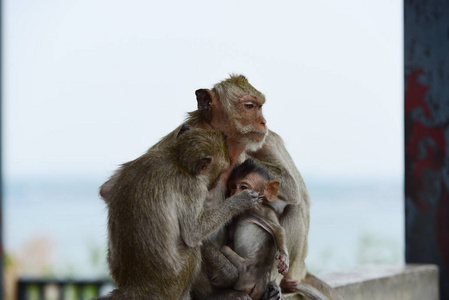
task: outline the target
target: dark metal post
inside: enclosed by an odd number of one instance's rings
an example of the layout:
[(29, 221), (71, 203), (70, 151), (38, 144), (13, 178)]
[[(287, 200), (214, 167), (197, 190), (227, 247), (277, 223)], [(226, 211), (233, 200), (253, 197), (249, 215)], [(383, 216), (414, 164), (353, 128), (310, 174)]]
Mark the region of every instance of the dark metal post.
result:
[(404, 0), (405, 100), (405, 189), (406, 229), (406, 263), (430, 263), (439, 265), (440, 275), (440, 298), (449, 300), (449, 0)]

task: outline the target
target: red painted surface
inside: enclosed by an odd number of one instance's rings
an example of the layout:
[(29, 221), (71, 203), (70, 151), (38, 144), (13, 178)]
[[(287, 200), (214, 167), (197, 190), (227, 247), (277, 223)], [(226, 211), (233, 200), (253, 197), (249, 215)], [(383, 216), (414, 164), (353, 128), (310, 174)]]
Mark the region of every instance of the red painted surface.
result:
[[(423, 171), (428, 169), (437, 170), (441, 169), (444, 164), (444, 160), (446, 149), (444, 130), (443, 126), (431, 127), (427, 126), (420, 120), (415, 120), (411, 118), (410, 114), (417, 109), (423, 109), (426, 118), (431, 118), (431, 112), (425, 100), (426, 93), (429, 91), (430, 87), (424, 85), (419, 82), (419, 76), (425, 75), (424, 71), (420, 70), (416, 70), (409, 75), (406, 82), (405, 107), (406, 129), (405, 154), (408, 167), (406, 174), (407, 180), (406, 195), (411, 197), (420, 210), (426, 210), (425, 199), (421, 199), (423, 190), (425, 189), (423, 177)], [(430, 140), (433, 144), (423, 144)]]
[[(446, 140), (444, 132), (444, 125), (433, 126), (433, 127), (426, 125), (426, 120), (436, 120), (425, 99), (427, 91), (430, 91), (430, 87), (423, 85), (419, 81), (420, 76), (425, 76), (425, 72), (421, 70), (416, 70), (407, 77), (406, 83), (405, 106), (406, 140), (405, 142), (406, 178), (406, 196), (414, 202), (419, 210), (423, 211), (427, 211), (429, 207), (425, 204), (431, 201), (436, 204), (436, 217), (435, 236), (439, 252), (443, 259), (445, 267), (449, 270), (449, 192), (441, 177), (445, 167), (446, 145)], [(423, 172), (427, 170), (431, 170), (435, 172), (440, 172), (439, 180), (441, 189), (438, 199), (426, 199), (430, 193), (427, 191), (435, 186), (429, 180)], [(424, 118), (422, 121), (418, 117), (410, 115), (420, 109), (424, 112)]]
[(421, 107), (425, 110), (427, 117), (430, 117), (430, 111), (425, 101), (425, 95), (429, 89), (429, 87), (419, 83), (419, 77), (426, 73), (422, 70), (414, 70), (408, 77), (406, 81), (405, 109), (405, 114), (408, 115), (412, 110), (416, 108)]

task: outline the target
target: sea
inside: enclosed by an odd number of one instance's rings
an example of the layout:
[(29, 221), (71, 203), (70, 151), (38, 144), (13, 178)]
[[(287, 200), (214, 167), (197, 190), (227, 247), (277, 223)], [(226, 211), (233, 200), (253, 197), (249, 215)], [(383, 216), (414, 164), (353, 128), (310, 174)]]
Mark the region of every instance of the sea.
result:
[[(99, 186), (107, 179), (96, 176), (58, 176), (57, 178), (47, 177), (33, 177), (8, 179), (4, 182), (3, 205), (3, 242), (7, 261), (6, 268), (18, 276), (29, 276), (91, 279), (102, 278), (109, 274), (106, 261), (107, 245), (107, 212), (105, 204), (98, 195)], [(309, 180), (305, 177), (311, 201), (311, 219), (310, 223), (308, 253), (306, 263), (310, 271), (316, 274), (346, 270), (362, 264), (398, 264), (404, 262), (404, 200), (402, 179), (359, 179), (329, 178), (325, 179), (315, 178)]]

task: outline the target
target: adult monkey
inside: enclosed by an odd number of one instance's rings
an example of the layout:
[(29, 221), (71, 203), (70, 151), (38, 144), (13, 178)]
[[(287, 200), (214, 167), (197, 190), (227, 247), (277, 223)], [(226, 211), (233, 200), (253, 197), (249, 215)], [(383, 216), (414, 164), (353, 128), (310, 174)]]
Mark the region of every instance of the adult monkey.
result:
[[(242, 162), (249, 156), (253, 158), (267, 170), (271, 178), (282, 183), (278, 193), (279, 203), (283, 212), (280, 217), (280, 223), (286, 231), (288, 250), (290, 254), (290, 269), (283, 279), (277, 271), (277, 267), (273, 268), (272, 275), (284, 291), (291, 292), (301, 289), (301, 283), (306, 283), (312, 285), (331, 299), (341, 299), (337, 292), (325, 283), (307, 272), (305, 262), (307, 251), (307, 239), (309, 224), (310, 201), (305, 184), (291, 157), (287, 151), (281, 138), (275, 133), (266, 129), (266, 121), (263, 116), (261, 109), (265, 101), (265, 96), (251, 85), (244, 76), (231, 75), (229, 79), (216, 84), (212, 90), (202, 89), (196, 91), (198, 110), (191, 113), (186, 123), (192, 126), (217, 129), (225, 133), (234, 145), (229, 147), (230, 151), (231, 162)], [(223, 243), (218, 237), (214, 242), (217, 246)], [(224, 197), (215, 197), (211, 199), (219, 199)], [(214, 191), (222, 192), (218, 188)], [(223, 181), (227, 176), (222, 176)]]
[(144, 154), (136, 159), (122, 165), (115, 177), (118, 183), (113, 186), (108, 197), (108, 261), (111, 274), (117, 285), (117, 289), (107, 296), (96, 300), (148, 299), (157, 300), (178, 299), (191, 300), (190, 289), (201, 267), (201, 241), (233, 217), (254, 206), (258, 201), (258, 193), (248, 191), (245, 195), (236, 195), (212, 210), (204, 211), (204, 201), (210, 187), (229, 163), (225, 138), (221, 132), (217, 131), (197, 129), (189, 129), (185, 126), (176, 140), (171, 144), (166, 143), (166, 147), (151, 148)]

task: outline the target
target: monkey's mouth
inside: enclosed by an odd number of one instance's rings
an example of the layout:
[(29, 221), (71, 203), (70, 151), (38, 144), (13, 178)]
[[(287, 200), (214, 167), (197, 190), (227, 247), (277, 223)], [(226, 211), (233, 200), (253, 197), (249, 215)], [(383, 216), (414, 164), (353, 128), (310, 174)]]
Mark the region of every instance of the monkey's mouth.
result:
[(253, 134), (264, 136), (266, 135), (266, 132), (262, 131), (251, 131), (248, 133)]

